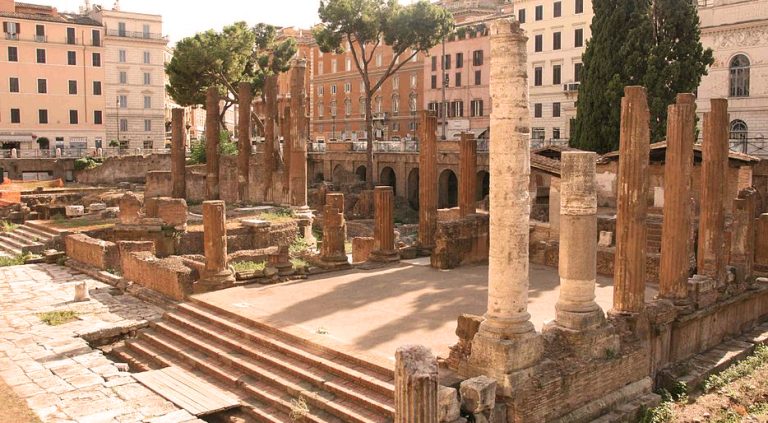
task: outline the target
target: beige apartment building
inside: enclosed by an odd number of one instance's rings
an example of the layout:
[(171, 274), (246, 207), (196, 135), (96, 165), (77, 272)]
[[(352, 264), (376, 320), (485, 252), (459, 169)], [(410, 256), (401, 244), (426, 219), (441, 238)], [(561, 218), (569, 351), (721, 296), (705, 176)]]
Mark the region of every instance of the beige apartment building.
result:
[(104, 90), (106, 105), (105, 115), (106, 137), (110, 144), (118, 143), (121, 148), (165, 148), (165, 81), (164, 66), (168, 39), (162, 35), (162, 16), (122, 11), (116, 2), (114, 9), (108, 10), (96, 5), (86, 11), (89, 17), (103, 25), (105, 34), (105, 48), (104, 55), (105, 77)]
[(12, 0), (0, 0), (0, 17), (3, 33), (0, 39), (0, 76), (0, 146), (4, 149), (16, 148), (20, 154), (30, 155), (35, 150), (61, 148), (91, 149), (99, 146), (105, 139), (105, 93), (104, 30), (99, 22), (86, 16), (59, 12), (53, 7), (19, 3)]

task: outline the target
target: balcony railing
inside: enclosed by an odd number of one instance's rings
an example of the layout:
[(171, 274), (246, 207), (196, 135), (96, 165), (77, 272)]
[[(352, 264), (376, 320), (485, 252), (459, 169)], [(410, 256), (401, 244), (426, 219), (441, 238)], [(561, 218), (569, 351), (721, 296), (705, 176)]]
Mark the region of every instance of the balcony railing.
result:
[(105, 157), (130, 156), (156, 154), (170, 154), (170, 149), (120, 148), (110, 148), (101, 149), (89, 148), (70, 148), (48, 149), (4, 149), (0, 150), (0, 157), (5, 158), (18, 158), (27, 159), (50, 158), (71, 158), (94, 157)]
[(122, 37), (129, 38), (142, 39), (161, 40), (165, 40), (165, 37), (161, 34), (157, 33), (153, 33), (134, 31), (108, 30), (106, 30), (107, 36)]

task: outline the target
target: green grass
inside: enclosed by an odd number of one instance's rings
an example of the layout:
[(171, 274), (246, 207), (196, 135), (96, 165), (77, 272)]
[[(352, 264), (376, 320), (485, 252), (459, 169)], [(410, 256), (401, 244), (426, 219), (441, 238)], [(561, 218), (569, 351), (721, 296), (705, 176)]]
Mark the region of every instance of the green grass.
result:
[(266, 267), (266, 261), (257, 262), (253, 261), (244, 261), (232, 263), (232, 266), (236, 272), (264, 271)]
[(346, 241), (344, 245), (345, 245), (345, 253), (350, 254), (353, 252), (352, 243), (353, 242), (347, 241)]
[(0, 257), (0, 267), (5, 267), (21, 265), (25, 264), (25, 261), (31, 256), (27, 255), (19, 255), (12, 257), (6, 257), (4, 256)]
[(0, 232), (10, 232), (14, 230), (18, 227), (18, 225), (13, 223), (6, 220), (2, 220), (1, 222), (0, 220)]
[(45, 323), (51, 326), (56, 326), (64, 324), (78, 319), (79, 313), (69, 310), (65, 310), (63, 311), (55, 311), (43, 313), (39, 313), (37, 316)]
[(297, 236), (289, 247), (289, 254), (293, 257), (302, 256), (308, 252), (310, 247), (309, 243), (307, 242), (305, 238)]
[(663, 402), (658, 406), (654, 408), (646, 410), (641, 420), (641, 423), (664, 423), (671, 422), (674, 416), (674, 412), (672, 407), (673, 403), (671, 402)]
[(305, 260), (298, 258), (291, 258), (291, 263), (294, 270), (305, 269), (308, 264)]
[(733, 381), (753, 373), (757, 369), (768, 363), (768, 346), (762, 345), (758, 345), (752, 355), (737, 363), (720, 373), (709, 376), (703, 383), (703, 391), (710, 392), (720, 388)]
[(259, 218), (266, 221), (277, 223), (283, 222), (287, 222), (295, 220), (290, 210), (284, 209), (280, 209), (272, 212), (264, 212), (259, 215)]

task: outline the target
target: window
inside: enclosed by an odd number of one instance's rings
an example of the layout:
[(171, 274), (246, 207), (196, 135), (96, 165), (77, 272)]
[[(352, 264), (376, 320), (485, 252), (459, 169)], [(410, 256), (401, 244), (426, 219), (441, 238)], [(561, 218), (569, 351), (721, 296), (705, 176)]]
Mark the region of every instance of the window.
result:
[(38, 119), (40, 124), (48, 124), (48, 110), (46, 109), (40, 109), (38, 112)]
[(561, 65), (557, 64), (559, 65), (553, 65), (552, 67), (553, 71), (552, 76), (552, 83), (556, 85), (560, 84), (561, 82)]
[(101, 81), (93, 81), (93, 95), (101, 95), (102, 93), (102, 86)]
[(351, 71), (352, 69), (352, 62), (351, 58), (346, 58), (345, 63), (345, 70), (347, 71)]
[(481, 85), (482, 81), (481, 72), (481, 70), (476, 70), (475, 73), (475, 81), (475, 85)]
[(382, 65), (382, 54), (377, 54), (376, 59), (376, 66), (381, 67)]
[(68, 83), (68, 90), (70, 95), (76, 95), (77, 93), (77, 81), (75, 80), (69, 80)]
[(432, 89), (436, 89), (437, 87), (437, 75), (431, 75), (431, 87)]
[(544, 140), (545, 136), (545, 129), (543, 128), (532, 128), (531, 133), (531, 138), (533, 139), (540, 140)]
[(143, 24), (143, 28), (142, 35), (143, 33), (143, 38), (147, 39), (150, 38), (150, 25), (148, 24)]
[(15, 22), (3, 22), (3, 32), (5, 32), (7, 39), (14, 40), (18, 40), (18, 35), (20, 32), (20, 24)]
[(119, 126), (121, 131), (127, 132), (128, 130), (128, 120), (124, 118), (122, 118), (121, 117)]
[(68, 51), (67, 54), (67, 59), (68, 65), (76, 65), (77, 63), (76, 57), (76, 52), (74, 51)]
[(748, 138), (748, 127), (746, 123), (742, 120), (738, 120), (731, 121), (730, 128), (730, 135), (729, 137), (731, 141), (736, 141), (746, 148), (746, 142)]
[(452, 55), (448, 54), (444, 56), (444, 60), (443, 65), (444, 65), (444, 69), (447, 70), (451, 69), (451, 56)]
[(539, 5), (535, 7), (535, 19), (536, 21), (540, 21), (543, 20), (543, 16), (544, 14), (543, 9), (543, 5)]
[(11, 123), (16, 123), (16, 124), (20, 123), (20, 109), (16, 108), (14, 108), (10, 110), (11, 119)]
[(542, 104), (540, 103), (535, 103), (534, 106), (534, 117), (537, 118), (541, 118), (542, 116)]
[(127, 60), (127, 54), (126, 50), (122, 50), (121, 48), (118, 53), (118, 61), (121, 63), (125, 63)]
[(100, 31), (98, 30), (92, 30), (92, 42), (93, 46), (101, 46), (101, 38)]
[(144, 131), (147, 132), (151, 132), (152, 128), (152, 121), (149, 119), (145, 119), (144, 122)]
[(382, 98), (380, 97), (376, 97), (375, 102), (375, 109), (374, 107), (375, 112), (380, 113), (383, 111), (382, 104)]
[(151, 73), (147, 72), (144, 72), (143, 76), (144, 84), (145, 85), (151, 85)]
[(320, 117), (324, 116), (324, 106), (322, 103), (318, 103), (317, 109), (318, 111), (318, 116)]
[(483, 64), (483, 50), (477, 50), (473, 51), (473, 66), (482, 66)]
[(535, 67), (534, 70), (534, 86), (542, 86), (543, 84), (543, 68), (541, 67)]
[(347, 99), (346, 99), (344, 105), (345, 103), (345, 115), (347, 116), (351, 116), (352, 112), (352, 104), (351, 100)]
[(346, 93), (350, 93), (351, 91), (351, 83), (348, 82), (344, 84), (344, 92)]
[(460, 101), (453, 101), (449, 103), (448, 104), (448, 117), (463, 117), (463, 101), (458, 100)]
[(123, 37), (127, 36), (126, 35), (126, 26), (125, 22), (119, 22), (118, 25), (118, 36)]
[(457, 87), (461, 87), (462, 85), (462, 74), (459, 72), (458, 71), (455, 75), (455, 86)]
[(101, 65), (101, 57), (100, 53), (93, 53), (92, 56), (92, 63), (93, 67), (100, 67)]
[(730, 63), (730, 97), (749, 97), (750, 73), (750, 60), (744, 55), (741, 54), (734, 56)]
[(543, 51), (543, 35), (541, 34), (537, 34), (539, 35), (535, 35), (535, 43), (534, 50), (535, 52), (539, 52)]
[(561, 115), (561, 103), (559, 102), (554, 102), (553, 104), (552, 117), (560, 117)]
[(519, 23), (523, 24), (526, 20), (526, 10), (524, 9), (519, 9), (518, 12), (518, 19)]
[(581, 63), (575, 63), (574, 66), (574, 81), (576, 82), (580, 82), (581, 80), (581, 76), (583, 68), (583, 64)]
[(434, 73), (437, 69), (437, 56), (432, 56), (431, 59), (431, 69)]
[(336, 73), (337, 71), (337, 63), (336, 59), (332, 59), (331, 64), (331, 71), (332, 73)]
[(41, 63), (42, 64), (46, 63), (46, 50), (44, 49), (37, 49), (36, 53), (36, 57), (37, 63)]
[(143, 63), (146, 64), (150, 64), (151, 62), (151, 56), (149, 51), (144, 51), (143, 54)]
[(553, 3), (553, 17), (561, 17), (562, 13), (561, 11), (562, 7), (562, 5), (561, 1), (557, 1)]
[(583, 13), (584, 6), (583, 1), (584, 0), (575, 0), (575, 13), (578, 14)]
[(66, 36), (66, 43), (72, 45), (76, 44), (75, 28), (69, 27), (66, 30), (67, 35)]
[(125, 85), (123, 84), (127, 84), (127, 72), (125, 71), (120, 71), (119, 74), (119, 83)]
[(413, 73), (410, 78), (410, 88), (414, 89), (417, 88), (418, 78), (417, 74), (415, 73)]
[(337, 89), (335, 84), (334, 84), (332, 85), (331, 86), (331, 94), (334, 95), (337, 93)]
[(574, 47), (582, 47), (583, 45), (583, 30), (584, 29), (580, 28), (574, 31)]
[(393, 95), (392, 100), (392, 113), (396, 115), (399, 114), (400, 105), (400, 101), (399, 96), (395, 95)]
[(472, 100), (470, 104), (471, 106), (471, 117), (479, 117), (483, 116), (483, 100)]
[(150, 109), (152, 106), (152, 100), (151, 96), (144, 96), (144, 108), (146, 109)]
[(443, 86), (445, 87), (449, 87), (450, 83), (450, 77), (448, 73), (444, 74)]
[(555, 139), (559, 140), (560, 138), (560, 128), (553, 128), (553, 139)]
[(35, 41), (40, 42), (44, 42), (46, 41), (45, 32), (45, 26), (43, 25), (37, 24), (39, 25), (36, 25), (35, 37)]
[(561, 32), (558, 31), (553, 33), (553, 50), (560, 50), (561, 48)]
[(99, 110), (95, 110), (97, 111), (94, 111), (94, 116), (93, 120), (94, 124), (100, 125), (103, 124), (103, 112)]
[(458, 68), (456, 69), (463, 68), (463, 53), (457, 53), (456, 56), (456, 63), (455, 67)]
[(364, 97), (360, 97), (359, 102), (359, 111), (361, 116), (365, 116), (366, 108), (366, 101)]
[(118, 104), (120, 108), (127, 108), (127, 95), (119, 95), (118, 98)]
[(77, 110), (70, 110), (69, 112), (69, 116), (70, 124), (77, 124), (79, 123), (78, 112)]
[(37, 87), (38, 93), (43, 94), (47, 93), (47, 80), (45, 79), (38, 79), (37, 82)]
[(8, 61), (11, 62), (18, 62), (18, 51), (17, 47), (13, 46), (9, 46), (8, 49)]
[(319, 96), (323, 96), (324, 94), (324, 86), (320, 85), (319, 87), (318, 85), (318, 94)]
[(396, 75), (392, 77), (392, 86), (393, 90), (398, 90), (399, 88), (399, 76)]
[(20, 91), (19, 82), (19, 78), (15, 77), (11, 77), (9, 80), (9, 92), (13, 93), (17, 93)]
[(417, 98), (415, 93), (409, 96), (409, 111), (413, 113), (417, 112)]

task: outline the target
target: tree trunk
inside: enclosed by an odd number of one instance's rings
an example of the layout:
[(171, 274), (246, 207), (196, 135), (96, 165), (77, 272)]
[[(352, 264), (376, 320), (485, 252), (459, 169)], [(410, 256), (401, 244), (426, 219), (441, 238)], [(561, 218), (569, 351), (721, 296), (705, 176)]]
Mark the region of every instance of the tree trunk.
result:
[(366, 96), (365, 111), (367, 138), (367, 146), (366, 157), (367, 161), (366, 168), (366, 182), (369, 189), (373, 189), (375, 185), (373, 167), (373, 142), (374, 138), (373, 129), (371, 94)]

